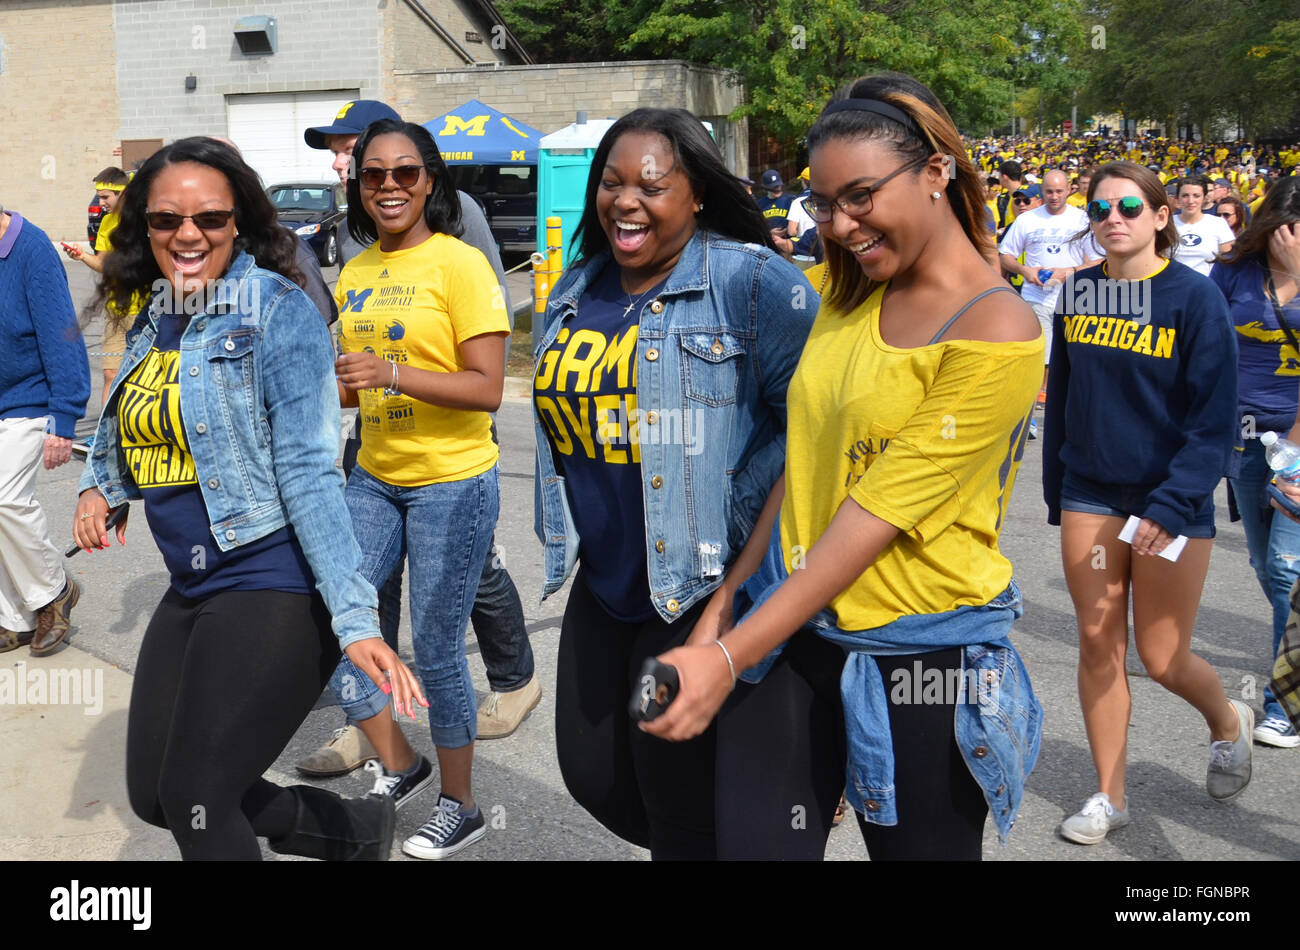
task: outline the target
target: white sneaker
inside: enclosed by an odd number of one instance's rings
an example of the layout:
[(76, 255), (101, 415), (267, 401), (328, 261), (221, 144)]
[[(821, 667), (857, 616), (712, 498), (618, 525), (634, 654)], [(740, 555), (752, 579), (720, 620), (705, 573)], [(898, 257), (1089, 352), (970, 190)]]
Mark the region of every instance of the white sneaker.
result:
[(1300, 746), (1300, 736), (1290, 721), (1284, 718), (1274, 716), (1265, 719), (1254, 727), (1253, 738), (1254, 742), (1279, 748), (1292, 748)]
[(1097, 844), (1104, 840), (1108, 831), (1125, 826), (1130, 822), (1129, 809), (1115, 809), (1106, 793), (1097, 793), (1090, 797), (1085, 803), (1080, 812), (1064, 821), (1059, 828), (1060, 834), (1068, 840), (1082, 844)]

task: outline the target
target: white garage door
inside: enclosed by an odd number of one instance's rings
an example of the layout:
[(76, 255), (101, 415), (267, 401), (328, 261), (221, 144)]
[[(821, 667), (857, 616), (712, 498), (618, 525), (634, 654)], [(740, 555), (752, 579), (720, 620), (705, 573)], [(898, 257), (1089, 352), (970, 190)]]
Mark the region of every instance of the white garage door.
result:
[(245, 159), (260, 175), (266, 186), (281, 182), (332, 180), (335, 176), (330, 167), (332, 156), (328, 151), (316, 150), (306, 145), (302, 134), (307, 127), (330, 125), (343, 104), (359, 97), (358, 89), (323, 92), (232, 95), (227, 97), (228, 137), (238, 145)]

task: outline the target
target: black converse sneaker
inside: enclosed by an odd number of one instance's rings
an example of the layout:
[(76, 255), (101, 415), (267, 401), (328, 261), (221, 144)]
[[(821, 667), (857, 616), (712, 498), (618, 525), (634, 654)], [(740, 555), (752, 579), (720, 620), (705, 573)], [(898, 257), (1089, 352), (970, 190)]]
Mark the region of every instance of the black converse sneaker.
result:
[(431, 762), (425, 757), (421, 755), (416, 766), (408, 773), (388, 772), (377, 759), (365, 762), (364, 768), (376, 776), (374, 785), (369, 794), (384, 795), (392, 799), (396, 808), (401, 807), (431, 785), (433, 778), (433, 768)]
[(472, 817), (462, 811), (462, 803), (443, 794), (439, 800), (438, 808), (422, 827), (403, 842), (402, 850), (405, 854), (419, 858), (433, 860), (449, 857), (483, 837), (486, 831), (485, 819), (477, 807)]

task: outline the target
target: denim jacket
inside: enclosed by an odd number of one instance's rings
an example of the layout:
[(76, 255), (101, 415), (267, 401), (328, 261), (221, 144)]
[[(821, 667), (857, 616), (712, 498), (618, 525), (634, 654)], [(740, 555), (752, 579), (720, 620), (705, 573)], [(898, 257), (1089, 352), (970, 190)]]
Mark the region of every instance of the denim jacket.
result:
[[(1021, 593), (1013, 580), (1006, 590), (985, 605), (963, 606), (942, 613), (908, 615), (871, 630), (849, 631), (838, 629), (834, 612), (827, 607), (806, 625), (820, 636), (844, 647), (849, 652), (840, 681), (848, 750), (846, 801), (870, 823), (898, 824), (894, 779), (894, 761), (888, 702), (927, 702), (920, 683), (885, 684), (873, 656), (923, 653), (962, 646), (962, 674), (957, 684), (942, 684), (958, 698), (954, 708), (955, 740), (965, 763), (982, 790), (1001, 840), (1005, 845), (1023, 797), (1026, 782), (1040, 751), (1043, 710), (1033, 691), (1023, 662), (1008, 638), (1014, 620), (1023, 615)], [(734, 605), (735, 623), (767, 601), (788, 575), (781, 546), (779, 517), (759, 569), (739, 589)], [(750, 683), (759, 683), (780, 653), (780, 646), (739, 678)]]
[[(179, 387), (185, 435), (216, 544), (223, 552), (247, 544), (290, 524), (312, 570), (341, 646), (379, 635), (376, 590), (360, 575), (361, 555), (344, 501), (341, 476), (336, 467), (340, 410), (329, 331), (308, 296), (286, 278), (256, 266), (251, 254), (239, 252), (202, 313), (193, 314), (180, 339)], [(120, 448), (116, 400), (126, 380), (154, 344), (163, 301), (156, 295), (126, 335), (126, 353), (108, 394), (79, 491), (97, 487), (112, 508), (141, 496)]]
[[(798, 269), (771, 250), (698, 230), (687, 244), (661, 293), (641, 307), (636, 358), (637, 398), (648, 573), (654, 609), (669, 623), (718, 586), (728, 564), (740, 553), (785, 462), (786, 391), (820, 301)], [(560, 589), (576, 562), (579, 544), (562, 475), (558, 474), (546, 430), (536, 413), (535, 531), (544, 548), (545, 572), (542, 599)], [(535, 356), (539, 361), (611, 255), (606, 251), (569, 269), (552, 290), (544, 324), (536, 329)]]

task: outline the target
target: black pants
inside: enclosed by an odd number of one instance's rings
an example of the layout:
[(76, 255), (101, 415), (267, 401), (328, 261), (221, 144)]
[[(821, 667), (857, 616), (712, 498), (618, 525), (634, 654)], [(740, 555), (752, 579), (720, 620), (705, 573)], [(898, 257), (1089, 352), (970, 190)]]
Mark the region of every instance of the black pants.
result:
[[(845, 654), (839, 647), (803, 631), (790, 640), (780, 660), (758, 686), (741, 685), (718, 717), (717, 793), (718, 854), (721, 858), (822, 860), (833, 814), (845, 781), (845, 740), (839, 682)], [(961, 757), (954, 730), (955, 697), (944, 697), (944, 703), (889, 704), (894, 757), (898, 825), (869, 824), (859, 815), (858, 820), (871, 860), (979, 860), (987, 803)], [(915, 676), (914, 661), (921, 661), (921, 670), (961, 668), (961, 650), (957, 648), (928, 654), (876, 657), (888, 696), (896, 668)]]
[(271, 591), (229, 591), (201, 600), (187, 599), (170, 587), (153, 615), (143, 639), (130, 702), (127, 743), (127, 788), (132, 809), (145, 822), (170, 829), (185, 860), (259, 860), (257, 837), (279, 837), (292, 830), (297, 810), (294, 794), (262, 778), (313, 707), (341, 656), (329, 614), (319, 596)]
[(714, 799), (715, 726), (689, 742), (671, 742), (642, 733), (626, 712), (643, 659), (683, 644), (708, 599), (699, 603), (671, 625), (657, 618), (643, 624), (627, 624), (611, 618), (590, 593), (580, 570), (569, 594), (560, 636), (556, 691), (556, 747), (561, 772), (569, 792), (595, 819), (620, 838), (649, 849), (656, 860), (711, 860), (715, 857), (713, 805)]

